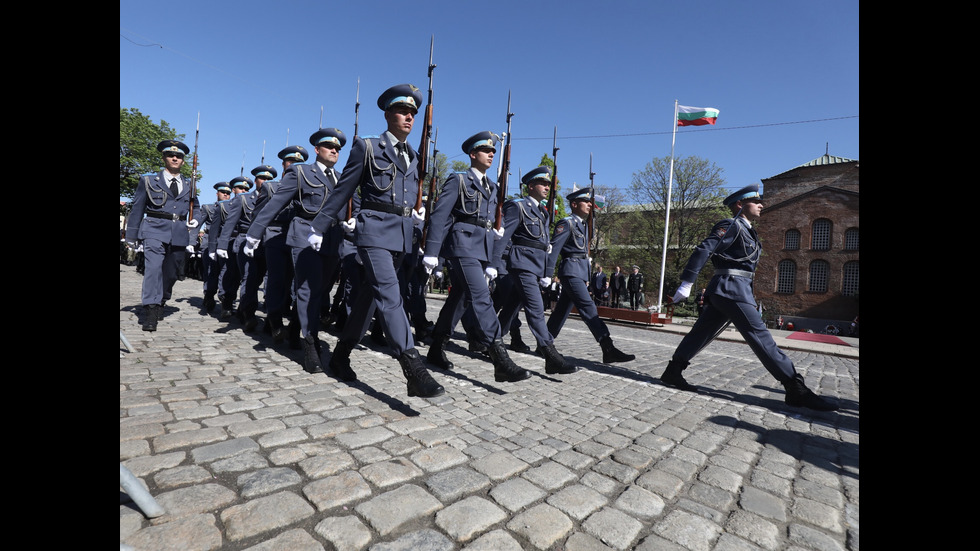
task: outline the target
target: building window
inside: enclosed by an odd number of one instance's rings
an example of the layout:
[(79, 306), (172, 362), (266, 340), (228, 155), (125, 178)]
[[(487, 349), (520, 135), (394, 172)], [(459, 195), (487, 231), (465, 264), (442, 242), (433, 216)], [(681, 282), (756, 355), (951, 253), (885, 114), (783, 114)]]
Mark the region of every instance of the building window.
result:
[(798, 250), (800, 247), (800, 239), (801, 235), (799, 230), (791, 229), (785, 232), (784, 250)]
[(850, 228), (845, 231), (844, 238), (844, 250), (859, 250), (859, 232), (858, 228)]
[(827, 292), (828, 288), (829, 262), (822, 260), (815, 260), (810, 265), (809, 281), (808, 292)]
[(796, 264), (791, 260), (783, 260), (778, 263), (777, 270), (777, 293), (792, 294), (795, 292), (796, 269)]
[(816, 219), (812, 225), (812, 231), (811, 250), (829, 250), (831, 243), (831, 233), (832, 225), (829, 219)]
[(859, 263), (856, 261), (852, 261), (844, 264), (843, 268), (842, 287), (842, 295), (847, 296), (856, 296), (859, 292)]

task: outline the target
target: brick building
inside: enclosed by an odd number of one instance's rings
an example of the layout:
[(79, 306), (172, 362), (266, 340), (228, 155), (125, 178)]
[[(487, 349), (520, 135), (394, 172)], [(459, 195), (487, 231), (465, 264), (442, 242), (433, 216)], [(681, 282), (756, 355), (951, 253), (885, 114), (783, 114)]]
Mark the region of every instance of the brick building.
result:
[(755, 276), (755, 297), (764, 304), (767, 316), (799, 317), (844, 322), (849, 322), (858, 314), (859, 254), (859, 161), (826, 155), (772, 177), (762, 180), (764, 205), (762, 216), (756, 225), (764, 249)]

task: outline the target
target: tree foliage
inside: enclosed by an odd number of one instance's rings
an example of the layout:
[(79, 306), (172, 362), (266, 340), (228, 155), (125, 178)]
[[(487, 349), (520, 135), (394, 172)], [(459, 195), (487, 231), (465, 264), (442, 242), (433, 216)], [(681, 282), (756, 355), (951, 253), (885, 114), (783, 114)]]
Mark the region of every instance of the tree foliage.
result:
[[(668, 187), (670, 183), (670, 157), (655, 158), (641, 171), (634, 173), (628, 192), (634, 202), (645, 207), (632, 213), (630, 222), (636, 237), (635, 245), (643, 247), (651, 259), (656, 259), (656, 275), (648, 269), (648, 288), (654, 288), (654, 280), (659, 287), (660, 266), (663, 257), (664, 225), (666, 220), (669, 229), (667, 263), (664, 270), (664, 291), (675, 289), (680, 282), (679, 276), (692, 251), (707, 235), (714, 223), (729, 215), (720, 202), (726, 194), (723, 187), (726, 183), (722, 175), (723, 170), (707, 160), (696, 156), (674, 158), (673, 173), (673, 185), (670, 191), (669, 218), (664, 219), (668, 204)], [(711, 269), (702, 271), (695, 286), (700, 287), (711, 274)]]
[[(162, 169), (162, 157), (156, 146), (164, 139), (176, 139), (186, 143), (184, 134), (178, 134), (164, 119), (157, 125), (135, 108), (120, 108), (120, 197), (133, 197), (140, 175), (157, 172)], [(187, 156), (181, 172), (184, 177), (190, 178), (193, 156), (193, 144), (187, 144), (191, 149), (191, 154)], [(201, 175), (198, 171), (197, 181), (201, 181)]]

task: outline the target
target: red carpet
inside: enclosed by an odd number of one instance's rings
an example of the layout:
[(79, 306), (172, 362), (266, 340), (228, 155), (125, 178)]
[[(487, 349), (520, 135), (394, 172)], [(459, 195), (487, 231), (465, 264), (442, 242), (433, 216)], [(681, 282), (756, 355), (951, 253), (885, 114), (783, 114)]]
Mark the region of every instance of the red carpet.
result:
[(841, 339), (835, 336), (825, 334), (809, 333), (801, 331), (795, 331), (785, 338), (823, 343), (847, 346), (851, 346)]

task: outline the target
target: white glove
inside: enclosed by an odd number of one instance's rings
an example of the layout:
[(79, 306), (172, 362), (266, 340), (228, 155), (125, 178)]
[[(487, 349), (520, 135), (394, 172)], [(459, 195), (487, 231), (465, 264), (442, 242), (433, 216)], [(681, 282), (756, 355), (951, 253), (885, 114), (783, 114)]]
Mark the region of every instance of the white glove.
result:
[(427, 273), (431, 274), (432, 272), (438, 264), (438, 257), (432, 256), (424, 256), (422, 260), (423, 265)]
[(495, 236), (494, 240), (498, 240), (500, 239), (504, 236), (505, 232), (505, 230), (503, 226), (502, 226), (498, 229), (494, 229), (493, 232)]
[(199, 221), (195, 219), (192, 219), (185, 223), (188, 228), (195, 228), (199, 225)]
[(546, 289), (550, 286), (551, 282), (551, 278), (545, 277), (539, 279), (539, 284), (542, 288)]
[(311, 232), (307, 239), (309, 243), (315, 251), (319, 251), (322, 245), (323, 236), (314, 230), (311, 230)]
[(415, 220), (420, 221), (425, 221), (425, 212), (426, 210), (424, 204), (419, 211), (412, 209), (412, 215)]
[(589, 257), (591, 256), (587, 257), (589, 265), (590, 266), (591, 266), (593, 261), (591, 257)]
[(212, 252), (207, 253), (209, 257), (212, 261), (216, 260), (216, 253)]
[(217, 249), (217, 256), (220, 258), (227, 259), (228, 257), (227, 250), (223, 249)]
[(246, 246), (250, 246), (253, 250), (257, 248), (261, 242), (261, 240), (250, 236), (246, 236)]
[(195, 251), (195, 249), (194, 245), (189, 245), (185, 248), (188, 253), (192, 253), (192, 255)]
[(137, 244), (136, 252), (143, 252), (144, 250), (143, 244), (141, 242)]
[(254, 257), (255, 247), (251, 247), (249, 243), (247, 243), (243, 246), (242, 251), (244, 255), (250, 258)]
[(552, 246), (549, 242), (546, 252), (546, 254), (550, 254), (549, 255), (552, 253)]
[(345, 233), (350, 234), (354, 232), (356, 225), (356, 218), (352, 218), (348, 220), (341, 223), (342, 228)]
[(498, 274), (498, 273), (496, 269), (497, 268), (489, 267), (489, 266), (485, 269), (485, 273), (487, 277), (491, 280), (495, 280)]
[(690, 294), (691, 289), (693, 285), (693, 282), (682, 282), (678, 288), (672, 300), (673, 303), (678, 303), (686, 300)]

